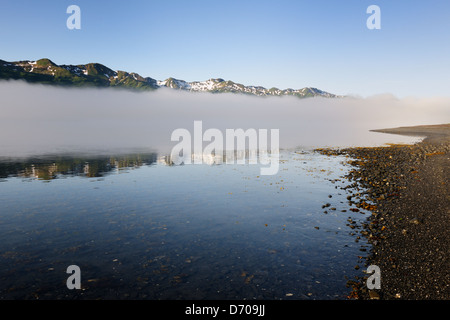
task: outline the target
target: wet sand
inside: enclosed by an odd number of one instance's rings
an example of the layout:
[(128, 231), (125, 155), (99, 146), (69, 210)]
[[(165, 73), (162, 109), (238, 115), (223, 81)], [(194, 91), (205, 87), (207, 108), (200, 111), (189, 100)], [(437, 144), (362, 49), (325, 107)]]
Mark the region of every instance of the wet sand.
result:
[(445, 141), (449, 142), (450, 130), (450, 124), (441, 124), (439, 125), (427, 125), (408, 127), (402, 127), (386, 129), (375, 129), (369, 131), (376, 132), (405, 135), (408, 136), (417, 136), (421, 137), (423, 136), (427, 137), (427, 142), (433, 141), (438, 143)]
[(450, 300), (450, 294), (450, 194), (449, 190), (450, 136), (450, 124), (443, 125), (406, 127), (377, 130), (372, 131), (426, 137), (423, 141), (413, 145), (391, 145), (387, 147), (359, 148), (352, 148), (337, 150), (329, 150), (321, 149), (316, 151), (331, 155), (348, 155), (350, 159), (349, 163), (353, 168), (346, 177), (350, 183), (345, 189), (348, 193), (349, 205), (370, 210), (372, 214), (361, 227), (360, 236), (365, 236), (372, 245), (372, 250), (366, 258), (366, 266), (377, 265), (381, 272), (381, 288), (370, 290), (366, 286), (368, 274), (349, 280), (348, 284), (353, 290), (349, 299), (368, 299), (439, 300)]

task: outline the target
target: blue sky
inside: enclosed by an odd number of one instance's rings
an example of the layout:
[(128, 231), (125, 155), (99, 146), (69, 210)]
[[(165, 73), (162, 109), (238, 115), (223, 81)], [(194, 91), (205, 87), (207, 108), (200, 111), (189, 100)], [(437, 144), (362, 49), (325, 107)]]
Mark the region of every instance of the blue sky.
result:
[[(414, 96), (425, 97), (450, 95), (450, 1), (367, 0), (344, 0), (275, 1), (257, 0), (226, 1), (204, 0), (142, 1), (42, 0), (38, 1), (2, 0), (0, 15), (0, 59), (10, 61), (49, 58), (58, 64), (82, 64), (92, 62), (102, 63), (115, 70), (124, 70), (161, 80), (171, 77), (191, 81), (219, 77), (248, 85), (259, 85), (284, 89), (310, 86), (334, 93), (367, 96), (390, 93), (398, 97)], [(66, 26), (67, 6), (77, 4), (81, 10), (81, 30), (69, 30)], [(374, 4), (381, 8), (381, 30), (370, 30), (366, 27), (367, 7)]]

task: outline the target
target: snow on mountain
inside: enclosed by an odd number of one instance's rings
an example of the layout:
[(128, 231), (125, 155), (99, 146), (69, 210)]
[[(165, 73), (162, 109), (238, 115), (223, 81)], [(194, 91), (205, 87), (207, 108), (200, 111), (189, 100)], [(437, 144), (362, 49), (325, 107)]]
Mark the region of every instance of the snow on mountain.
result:
[(296, 96), (301, 98), (318, 96), (331, 98), (342, 97), (314, 88), (308, 87), (300, 89), (282, 89), (274, 88), (268, 89), (261, 86), (248, 86), (219, 78), (202, 81), (197, 81), (189, 82), (171, 77), (165, 80), (158, 80), (148, 77), (145, 78), (134, 72), (114, 71), (103, 65), (96, 63), (91, 63), (84, 65), (57, 65), (48, 59), (41, 59), (36, 61), (25, 61), (9, 62), (0, 60), (0, 78), (6, 79), (11, 78), (17, 79), (21, 78), (26, 80), (52, 82), (56, 84), (90, 85), (135, 88), (144, 89), (157, 89), (162, 87), (193, 92), (230, 93), (237, 93), (261, 96), (282, 96), (287, 95)]
[(283, 90), (276, 88), (267, 89), (260, 86), (245, 86), (241, 84), (235, 83), (232, 81), (226, 81), (222, 79), (210, 79), (206, 81), (199, 81), (189, 82), (172, 78), (170, 78), (163, 81), (157, 81), (156, 83), (158, 87), (164, 87), (195, 92), (208, 92), (217, 93), (221, 92), (240, 93), (262, 96), (278, 96), (289, 95), (301, 97), (322, 96), (331, 98), (339, 96), (321, 90), (316, 88), (311, 88), (309, 87), (296, 90), (292, 89), (287, 89)]

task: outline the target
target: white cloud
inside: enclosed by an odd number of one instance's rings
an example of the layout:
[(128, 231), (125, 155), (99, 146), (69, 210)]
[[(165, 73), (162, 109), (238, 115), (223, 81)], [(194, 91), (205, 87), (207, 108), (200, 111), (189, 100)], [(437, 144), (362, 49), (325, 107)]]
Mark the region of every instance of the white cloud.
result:
[(450, 122), (450, 98), (410, 98), (398, 99), (390, 95), (383, 95), (366, 98), (327, 99), (321, 98), (300, 99), (293, 97), (271, 97), (265, 98), (232, 94), (193, 93), (164, 89), (153, 92), (137, 92), (109, 89), (66, 88), (29, 84), (19, 81), (2, 81), (0, 85), (0, 154), (17, 153), (50, 152), (59, 149), (110, 149), (142, 147), (169, 150), (175, 143), (170, 141), (172, 131), (178, 128), (193, 130), (193, 120), (203, 120), (203, 129), (216, 128), (223, 130), (230, 128), (280, 129), (280, 147), (311, 146), (362, 146), (394, 142), (411, 141), (411, 138), (369, 132), (370, 129), (388, 128), (402, 126), (446, 123)]

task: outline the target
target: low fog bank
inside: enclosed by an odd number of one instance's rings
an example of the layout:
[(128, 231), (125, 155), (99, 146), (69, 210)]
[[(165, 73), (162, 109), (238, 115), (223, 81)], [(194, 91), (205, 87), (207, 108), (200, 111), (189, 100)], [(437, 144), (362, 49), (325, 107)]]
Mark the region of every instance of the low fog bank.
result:
[(280, 129), (280, 148), (340, 146), (365, 146), (380, 145), (390, 142), (413, 142), (416, 138), (370, 132), (369, 130), (405, 126), (450, 123), (450, 98), (412, 98), (398, 99), (388, 94), (366, 98), (347, 98), (337, 99), (315, 98), (301, 99), (293, 97), (259, 97), (231, 94), (192, 93), (163, 88), (153, 92), (138, 92), (112, 89), (76, 88), (65, 88), (25, 83), (21, 81), (1, 81), (0, 86), (0, 156), (67, 151), (95, 150), (99, 151), (141, 149), (168, 152), (177, 142), (170, 141), (172, 132), (178, 128), (184, 128), (193, 133), (193, 121), (203, 120), (203, 131), (210, 128), (227, 129)]

